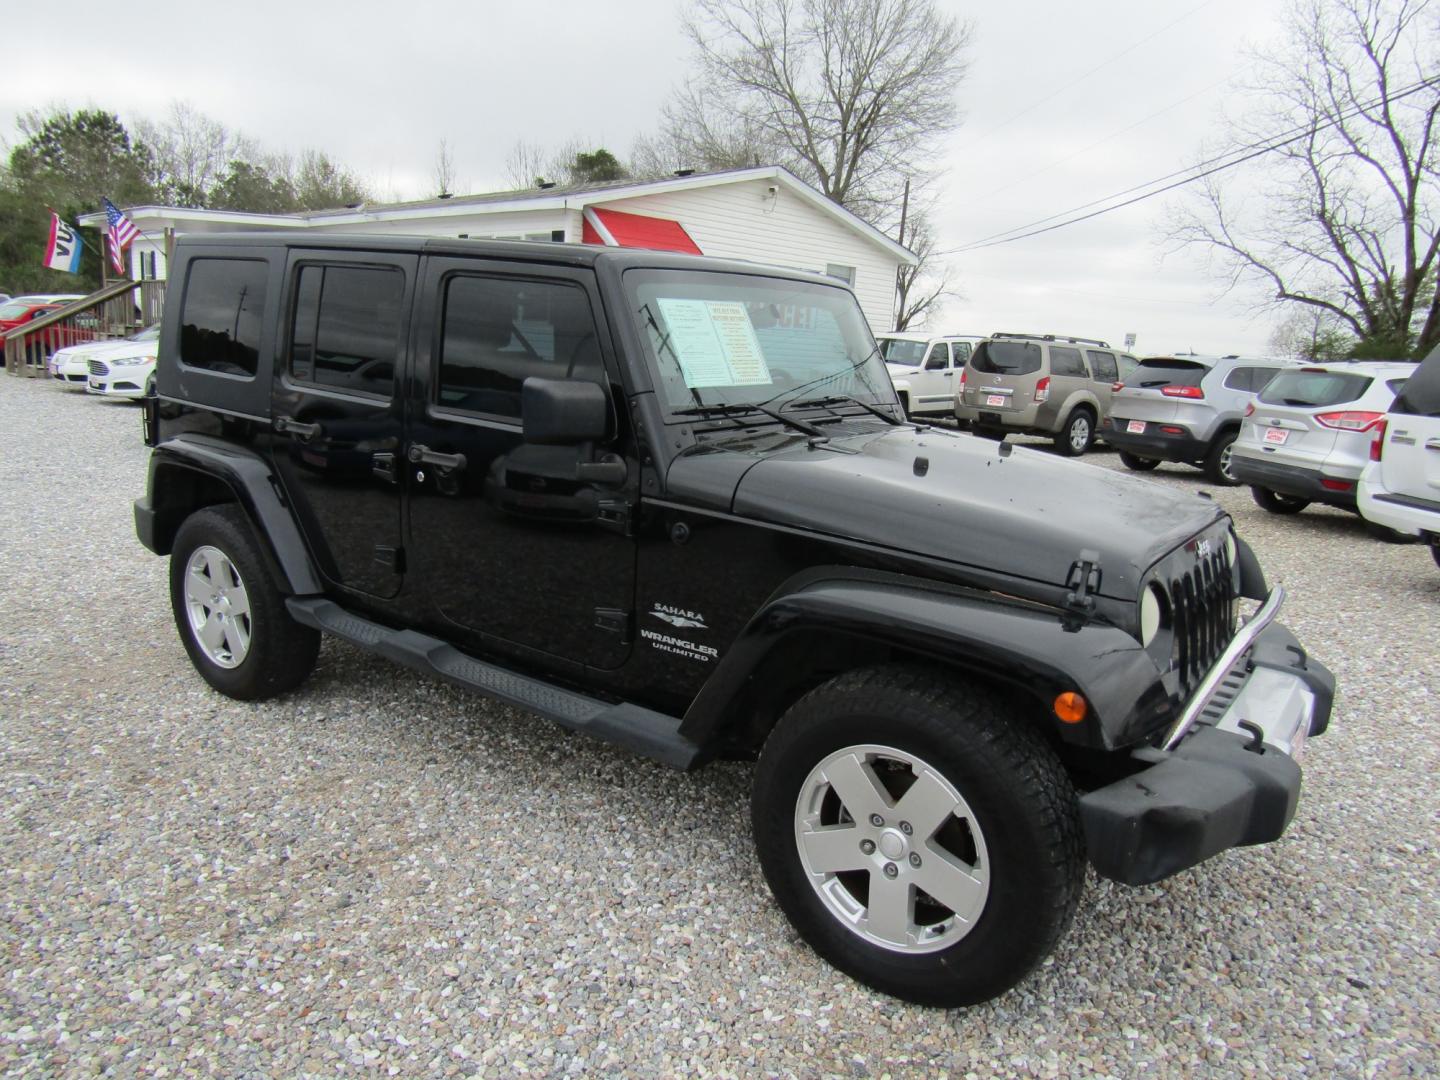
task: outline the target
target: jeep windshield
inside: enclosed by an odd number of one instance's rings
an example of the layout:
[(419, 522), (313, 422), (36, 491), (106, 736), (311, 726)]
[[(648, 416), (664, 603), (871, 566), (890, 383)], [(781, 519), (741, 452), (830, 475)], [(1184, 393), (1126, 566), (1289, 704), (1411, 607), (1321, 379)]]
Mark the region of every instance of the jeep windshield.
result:
[(657, 392), (670, 415), (747, 415), (763, 421), (786, 406), (854, 399), (855, 403), (889, 405), (895, 401), (893, 387), (861, 311), (852, 294), (845, 288), (759, 275), (659, 270), (630, 270), (624, 276), (625, 292), (646, 344), (646, 356)]

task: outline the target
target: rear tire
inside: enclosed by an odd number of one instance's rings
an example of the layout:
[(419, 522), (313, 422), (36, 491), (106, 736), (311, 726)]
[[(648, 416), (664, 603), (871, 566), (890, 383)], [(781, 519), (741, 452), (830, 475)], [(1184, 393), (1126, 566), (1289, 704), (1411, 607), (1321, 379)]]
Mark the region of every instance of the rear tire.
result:
[(1222, 433), (1213, 441), (1202, 465), (1206, 477), (1215, 484), (1225, 486), (1238, 486), (1240, 481), (1233, 472), (1231, 465), (1231, 452), (1238, 435), (1234, 430)]
[(1095, 438), (1095, 419), (1089, 409), (1083, 406), (1074, 408), (1060, 432), (1053, 437), (1053, 445), (1058, 452), (1065, 456), (1081, 456), (1092, 446)]
[(1256, 486), (1251, 486), (1253, 500), (1263, 509), (1275, 514), (1288, 515), (1297, 514), (1310, 505), (1310, 500), (1273, 491)]
[(757, 766), (752, 797), (752, 824), (761, 866), (775, 898), (806, 942), (837, 968), (877, 990), (920, 1004), (954, 1007), (990, 1000), (1011, 988), (1047, 956), (1071, 923), (1084, 882), (1086, 858), (1075, 790), (1054, 752), (1013, 704), (988, 692), (920, 670), (889, 666), (842, 674), (812, 691), (790, 708), (767, 740)]
[(262, 700), (294, 688), (313, 671), (319, 651), (319, 633), (292, 620), (248, 521), (235, 505), (210, 507), (190, 515), (178, 530), (171, 555), (170, 586), (173, 613), (181, 640), (197, 671), (219, 692), (240, 700)]
[(1128, 469), (1141, 472), (1155, 470), (1160, 462), (1156, 459), (1144, 458), (1122, 450), (1118, 455), (1121, 462)]

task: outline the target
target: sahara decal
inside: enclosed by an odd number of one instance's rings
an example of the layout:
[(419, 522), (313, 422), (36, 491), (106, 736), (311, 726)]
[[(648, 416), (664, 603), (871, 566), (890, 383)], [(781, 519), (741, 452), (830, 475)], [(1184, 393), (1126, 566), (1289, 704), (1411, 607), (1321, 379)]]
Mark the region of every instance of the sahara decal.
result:
[(707, 626), (702, 615), (688, 610), (656, 602), (649, 614), (677, 628), (690, 628), (702, 630), (708, 630)]

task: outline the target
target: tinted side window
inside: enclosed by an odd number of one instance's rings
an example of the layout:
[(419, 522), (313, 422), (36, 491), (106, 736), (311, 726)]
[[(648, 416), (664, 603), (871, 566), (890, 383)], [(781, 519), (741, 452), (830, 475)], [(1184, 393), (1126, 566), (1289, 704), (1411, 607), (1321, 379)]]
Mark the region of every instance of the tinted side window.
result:
[(180, 339), (180, 358), (184, 365), (224, 374), (253, 377), (257, 369), (259, 343), (265, 303), (267, 265), (263, 260), (195, 259), (189, 264), (184, 295)]
[(519, 418), (521, 385), (528, 376), (603, 381), (603, 365), (589, 300), (582, 287), (566, 283), (456, 276), (446, 283), (436, 399), (439, 406), (506, 417)]
[(404, 276), (398, 269), (305, 265), (299, 271), (290, 358), (291, 374), (294, 379), (344, 390), (387, 396), (391, 395), (399, 343), (401, 303), (404, 291)]
[(1119, 370), (1114, 355), (1110, 353), (1087, 350), (1085, 356), (1093, 373), (1093, 378), (1098, 381), (1113, 382), (1117, 381), (1119, 377)]
[(1050, 349), (1051, 375), (1087, 377), (1088, 372), (1081, 358), (1079, 350), (1071, 348), (1052, 346)]
[(1431, 353), (1408, 380), (1391, 408), (1392, 412), (1426, 416), (1440, 416), (1440, 348)]
[(949, 362), (948, 349), (944, 343), (938, 343), (931, 348), (925, 364), (925, 370), (942, 370), (946, 368)]

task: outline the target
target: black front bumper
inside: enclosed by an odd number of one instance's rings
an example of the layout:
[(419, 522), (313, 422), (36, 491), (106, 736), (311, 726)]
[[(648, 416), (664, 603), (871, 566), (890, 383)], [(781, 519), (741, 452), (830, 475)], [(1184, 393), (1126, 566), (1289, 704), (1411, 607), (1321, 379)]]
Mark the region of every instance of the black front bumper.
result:
[[(1301, 768), (1291, 756), (1258, 738), (1214, 726), (1238, 709), (1243, 719), (1265, 727), (1266, 717), (1243, 714), (1254, 705), (1246, 700), (1243, 681), (1214, 698), (1199, 724), (1171, 751), (1146, 747), (1132, 756), (1150, 767), (1080, 797), (1080, 809), (1091, 861), (1100, 875), (1134, 886), (1158, 881), (1191, 867), (1231, 847), (1261, 844), (1280, 838), (1295, 813), (1301, 785)], [(1312, 738), (1327, 729), (1334, 698), (1334, 678), (1324, 666), (1308, 657), (1293, 636), (1278, 624), (1264, 632), (1234, 670), (1237, 681), (1260, 669), (1295, 678), (1314, 698), (1308, 733)]]
[(1126, 419), (1111, 417), (1100, 433), (1107, 444), (1117, 449), (1142, 457), (1161, 461), (1187, 463), (1203, 461), (1209, 450), (1209, 444), (1187, 432), (1181, 435), (1167, 434), (1159, 431), (1160, 422), (1148, 421), (1146, 433), (1136, 434), (1125, 431), (1127, 423)]
[(1358, 503), (1358, 483), (1351, 480), (1349, 489), (1341, 491), (1325, 487), (1322, 482), (1326, 479), (1343, 480), (1344, 478), (1327, 478), (1319, 471), (1283, 463), (1258, 460), (1251, 457), (1231, 454), (1231, 470), (1240, 483), (1356, 512)]

